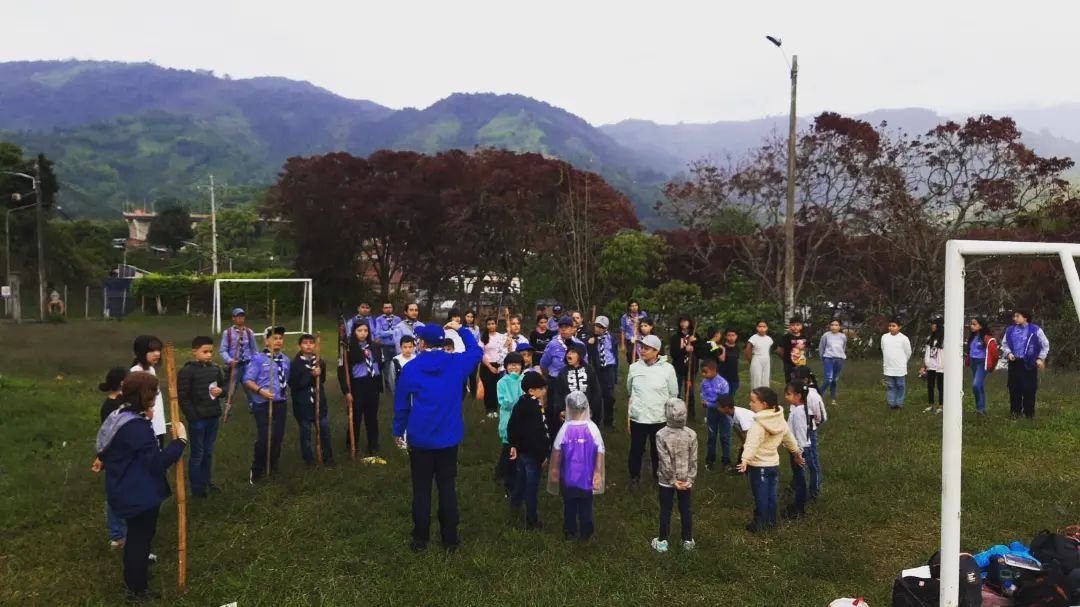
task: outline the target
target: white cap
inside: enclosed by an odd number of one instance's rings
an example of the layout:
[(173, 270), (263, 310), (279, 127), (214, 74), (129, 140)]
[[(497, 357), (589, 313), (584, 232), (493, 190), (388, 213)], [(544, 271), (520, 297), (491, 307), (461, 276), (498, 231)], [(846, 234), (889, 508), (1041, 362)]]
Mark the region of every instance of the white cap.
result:
[(660, 338), (654, 335), (647, 335), (640, 338), (639, 341), (643, 346), (659, 351), (661, 350), (662, 344)]
[(607, 316), (599, 316), (595, 318), (594, 324), (602, 327), (605, 329), (609, 328), (610, 322)]

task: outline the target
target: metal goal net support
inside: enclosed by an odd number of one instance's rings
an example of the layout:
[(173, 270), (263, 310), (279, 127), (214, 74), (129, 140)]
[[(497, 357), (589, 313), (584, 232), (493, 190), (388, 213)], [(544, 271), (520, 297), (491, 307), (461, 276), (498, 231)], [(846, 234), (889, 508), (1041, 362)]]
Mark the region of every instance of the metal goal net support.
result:
[(281, 306), (284, 312), (272, 320), (271, 302), (267, 302), (265, 314), (255, 318), (248, 314), (249, 327), (258, 334), (273, 321), (286, 328), (286, 334), (295, 335), (313, 332), (313, 297), (312, 280), (308, 278), (268, 278), (266, 279), (218, 279), (214, 281), (213, 294), (213, 307), (211, 331), (215, 335), (219, 335), (231, 316), (232, 305), (223, 305), (223, 287), (231, 283), (252, 283), (269, 285), (283, 283), (301, 286), (302, 292), (298, 318), (294, 307), (288, 314), (284, 313), (285, 306)]

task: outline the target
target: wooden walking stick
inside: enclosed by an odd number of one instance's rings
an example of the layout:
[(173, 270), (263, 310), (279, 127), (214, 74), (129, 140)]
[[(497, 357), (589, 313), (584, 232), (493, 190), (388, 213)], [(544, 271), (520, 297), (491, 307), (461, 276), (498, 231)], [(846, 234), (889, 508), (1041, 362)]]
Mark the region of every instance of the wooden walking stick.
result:
[(354, 424), (353, 407), (349, 401), (352, 397), (351, 384), (351, 367), (348, 360), (349, 340), (347, 333), (346, 324), (343, 316), (339, 318), (339, 358), (342, 362), (342, 373), (344, 374), (347, 393), (346, 403), (347, 407), (348, 435), (350, 450), (350, 457), (355, 460), (356, 456), (356, 441)]
[(323, 462), (321, 450), (321, 428), (320, 405), (321, 396), (320, 391), (320, 384), (324, 379), (321, 368), (321, 332), (317, 331), (315, 343), (316, 351), (315, 364), (315, 368), (320, 370), (320, 375), (315, 378), (314, 393), (315, 423), (315, 456), (317, 465), (321, 466)]
[[(223, 415), (223, 424), (228, 422), (232, 405), (232, 401), (235, 391), (235, 385), (237, 362), (240, 346), (240, 340), (237, 338), (234, 350), (232, 358), (230, 362), (230, 368), (228, 392), (225, 408)], [(234, 331), (230, 328), (227, 334), (232, 341), (232, 335)]]
[[(271, 473), (273, 422), (273, 410), (274, 402), (272, 399), (274, 390), (271, 389), (272, 395), (271, 399), (267, 401), (268, 411), (267, 438), (266, 459), (266, 478), (270, 477)], [(271, 381), (280, 385), (277, 378), (278, 368), (271, 357)]]
[[(183, 458), (175, 464), (175, 485), (178, 513), (178, 590), (182, 592), (186, 587), (187, 548), (186, 491)], [(164, 347), (164, 354), (167, 379), (169, 386), (169, 417), (172, 422), (171, 431), (173, 440), (178, 440), (177, 424), (179, 420), (179, 408), (177, 386), (177, 377), (174, 348), (171, 343), (166, 343)]]
[(631, 362), (633, 363), (637, 362), (638, 344), (638, 337), (639, 319), (636, 315), (633, 320), (633, 330), (632, 334), (633, 336), (631, 358)]

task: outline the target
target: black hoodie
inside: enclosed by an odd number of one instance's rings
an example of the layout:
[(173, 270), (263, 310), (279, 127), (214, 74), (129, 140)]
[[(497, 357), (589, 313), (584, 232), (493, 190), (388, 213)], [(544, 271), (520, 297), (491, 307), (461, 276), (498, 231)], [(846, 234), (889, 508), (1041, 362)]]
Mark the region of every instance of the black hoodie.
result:
[(517, 449), (520, 454), (527, 455), (535, 459), (537, 463), (543, 462), (549, 456), (550, 443), (541, 403), (533, 397), (525, 393), (514, 406), (507, 428), (507, 435), (510, 446)]

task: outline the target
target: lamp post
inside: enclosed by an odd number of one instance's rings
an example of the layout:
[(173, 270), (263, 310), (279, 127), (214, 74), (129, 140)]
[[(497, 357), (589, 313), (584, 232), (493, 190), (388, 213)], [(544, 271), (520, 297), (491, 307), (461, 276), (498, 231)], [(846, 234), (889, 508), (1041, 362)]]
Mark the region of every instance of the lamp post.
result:
[(43, 233), (44, 221), (40, 179), (41, 164), (43, 156), (39, 155), (38, 159), (35, 163), (35, 175), (18, 172), (4, 171), (0, 173), (23, 178), (31, 181), (36, 199), (33, 205), (36, 209), (37, 238), (38, 274), (39, 290), (39, 306), (40, 320), (45, 321), (45, 277)]
[[(788, 63), (790, 71), (790, 100), (788, 146), (787, 187), (786, 198), (785, 238), (784, 299), (785, 315), (789, 318), (794, 315), (795, 308), (794, 251), (795, 182), (796, 178), (796, 101), (798, 66), (797, 55), (793, 55)], [(767, 40), (777, 47), (786, 58), (782, 48), (782, 41), (778, 38), (771, 36), (766, 36)]]

